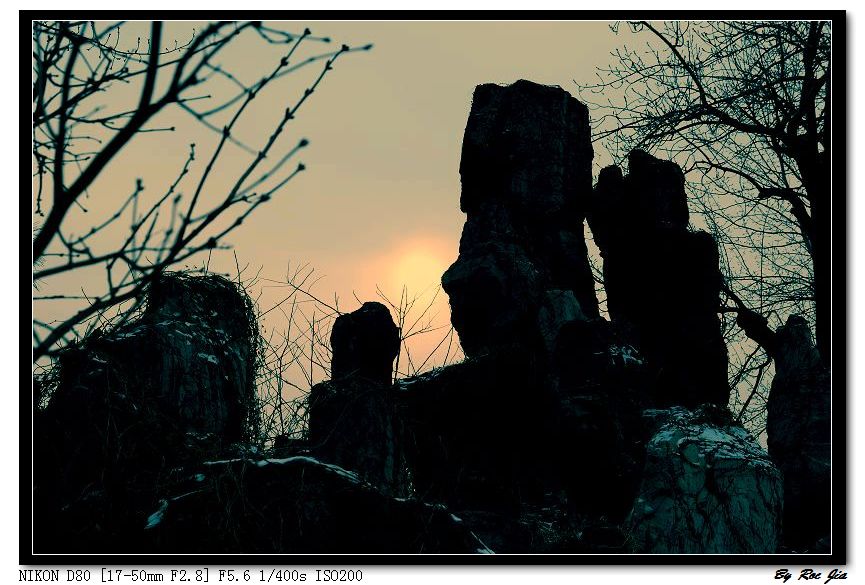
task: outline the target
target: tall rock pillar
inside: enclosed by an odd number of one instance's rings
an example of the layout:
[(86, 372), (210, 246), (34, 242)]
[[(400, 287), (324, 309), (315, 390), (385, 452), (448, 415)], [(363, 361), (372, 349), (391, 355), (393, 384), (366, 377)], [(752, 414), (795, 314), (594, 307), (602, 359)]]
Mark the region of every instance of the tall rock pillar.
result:
[(610, 318), (632, 328), (635, 343), (646, 358), (653, 377), (654, 399), (658, 405), (694, 407), (704, 403), (726, 406), (729, 399), (726, 346), (723, 341), (718, 313), (721, 278), (717, 245), (710, 233), (688, 230), (689, 217), (682, 170), (674, 162), (657, 159), (639, 149), (628, 154), (629, 174), (624, 177), (619, 167), (611, 166), (601, 171), (587, 219), (604, 260), (604, 280)]
[(588, 109), (562, 89), (521, 80), (509, 86), (486, 84), (476, 87), (464, 137), (460, 169), (462, 188), (460, 204), (467, 217), (462, 233), (458, 260), (443, 274), (442, 285), (450, 297), (452, 320), (467, 356), (477, 356), (511, 345), (549, 344), (556, 333), (555, 321), (599, 315), (583, 232), (586, 203), (591, 193), (591, 171), (592, 151)]

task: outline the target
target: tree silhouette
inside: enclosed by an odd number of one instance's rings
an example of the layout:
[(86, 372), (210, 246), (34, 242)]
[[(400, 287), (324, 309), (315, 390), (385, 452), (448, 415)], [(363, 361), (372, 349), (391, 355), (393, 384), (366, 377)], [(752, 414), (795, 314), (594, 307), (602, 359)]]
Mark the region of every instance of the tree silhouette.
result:
[[(305, 168), (288, 162), (308, 143), (306, 138), (286, 146), (280, 137), (342, 54), (371, 47), (343, 47), (302, 56), (305, 48), (331, 42), (326, 38), (313, 36), (308, 28), (301, 33), (288, 32), (257, 22), (216, 22), (192, 33), (190, 40), (168, 44), (163, 38), (163, 22), (152, 22), (148, 33), (137, 38), (129, 23), (66, 22), (33, 22), (33, 139), (34, 199), (33, 275), (35, 288), (50, 287), (63, 274), (65, 290), (57, 294), (34, 295), (34, 301), (72, 301), (76, 308), (63, 318), (49, 322), (34, 319), (34, 362), (55, 352), (69, 342), (111, 321), (132, 314), (142, 301), (142, 292), (160, 273), (200, 253), (223, 247), (222, 239)], [(116, 160), (119, 152), (146, 133), (172, 131), (176, 128), (159, 126), (161, 112), (177, 107), (213, 133), (215, 143), (200, 169), (193, 143), (173, 183), (157, 198), (144, 198), (144, 181), (139, 177), (126, 196), (118, 197), (107, 217), (94, 218), (82, 228), (80, 216), (75, 223), (75, 236), (68, 230), (70, 211), (87, 212), (89, 191)], [(280, 78), (316, 63), (321, 69), (299, 96), (288, 99), (278, 123), (262, 132), (262, 144), (247, 144), (238, 137), (243, 115), (255, 98)], [(277, 46), (281, 55), (263, 77), (253, 82), (240, 81), (246, 77), (221, 65), (221, 61), (242, 40), (264, 48)], [(248, 161), (231, 183), (213, 179), (226, 159), (236, 160), (241, 154)], [(106, 283), (100, 293), (86, 292), (80, 282), (95, 269), (103, 270)], [(118, 230), (118, 222), (128, 216), (130, 228)], [(72, 285), (82, 294), (67, 292)]]

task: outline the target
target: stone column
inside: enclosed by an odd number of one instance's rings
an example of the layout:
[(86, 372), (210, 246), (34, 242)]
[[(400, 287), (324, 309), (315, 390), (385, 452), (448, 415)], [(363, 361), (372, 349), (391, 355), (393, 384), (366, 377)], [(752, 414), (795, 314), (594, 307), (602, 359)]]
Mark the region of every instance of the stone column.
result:
[(354, 312), (341, 315), (335, 320), (331, 334), (332, 362), (332, 380), (315, 385), (311, 390), (309, 402), (309, 437), (312, 453), (318, 458), (356, 472), (361, 478), (388, 493), (399, 494), (404, 486), (403, 458), (398, 443), (398, 424), (395, 418), (392, 391), (393, 364), (400, 348), (399, 332), (387, 308), (378, 302), (367, 302)]
[[(587, 108), (562, 89), (521, 80), (509, 86), (479, 85), (475, 90), (465, 134), (460, 169), (462, 185), (461, 210), (467, 214), (458, 259), (443, 275), (442, 283), (451, 300), (452, 320), (467, 356), (476, 356), (514, 345), (533, 347), (545, 343), (549, 346), (551, 315), (597, 316), (598, 312), (583, 231), (586, 204), (591, 193), (591, 161), (593, 156)], [(540, 315), (541, 308), (553, 301), (557, 304)]]
[(709, 233), (689, 230), (683, 172), (674, 162), (657, 159), (640, 150), (629, 153), (629, 174), (624, 176), (618, 167), (607, 167), (601, 171), (588, 217), (589, 223), (604, 260), (604, 277), (609, 313), (612, 320), (632, 327), (635, 345), (647, 359), (647, 365), (654, 380), (654, 399), (659, 406), (677, 405), (692, 408), (704, 403), (726, 406), (729, 399), (727, 376), (727, 351), (722, 337), (718, 312), (721, 281), (717, 245)]

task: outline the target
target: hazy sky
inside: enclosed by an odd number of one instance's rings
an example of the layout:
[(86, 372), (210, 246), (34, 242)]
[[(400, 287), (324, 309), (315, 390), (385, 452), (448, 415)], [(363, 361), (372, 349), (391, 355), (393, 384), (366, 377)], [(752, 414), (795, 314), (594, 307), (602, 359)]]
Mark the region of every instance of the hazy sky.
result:
[[(395, 299), (403, 283), (413, 292), (438, 284), (441, 274), (455, 260), (464, 216), (459, 209), (460, 184), (458, 171), (461, 143), (475, 85), (492, 82), (506, 84), (523, 78), (576, 92), (574, 81), (592, 82), (597, 67), (611, 63), (610, 50), (632, 40), (628, 34), (615, 35), (605, 22), (332, 22), (274, 23), (274, 27), (299, 32), (307, 25), (315, 35), (332, 37), (334, 46), (374, 44), (372, 51), (344, 54), (286, 131), (284, 151), (304, 136), (311, 142), (298, 156), (308, 168), (226, 240), (233, 245), (241, 263), (262, 268), (263, 277), (280, 279), (288, 264), (309, 263), (322, 278), (314, 288), (322, 297), (340, 296), (342, 310), (357, 308), (352, 290), (363, 300), (374, 299), (376, 284)], [(176, 126), (176, 132), (155, 132), (136, 136), (98, 180), (85, 203), (88, 213), (73, 210), (63, 227), (65, 231), (79, 232), (113, 210), (140, 176), (150, 197), (162, 194), (181, 168), (190, 142), (196, 142), (198, 173), (219, 138), (176, 108), (157, 117), (152, 127)], [(241, 120), (240, 138), (259, 148), (288, 104), (294, 104), (303, 88), (321, 67), (315, 64), (267, 88)], [(246, 82), (253, 82), (274, 66), (285, 47), (271, 47), (252, 37), (242, 38), (219, 63)], [(206, 195), (218, 199), (249, 158), (235, 148), (210, 181)], [(169, 23), (163, 36), (166, 46), (189, 38), (196, 23)], [(214, 254), (209, 268), (233, 272), (235, 260), (230, 252)], [(132, 43), (136, 34), (147, 35), (148, 23), (131, 23), (122, 42)], [(47, 285), (78, 289), (81, 275)], [(440, 324), (450, 319), (444, 294), (437, 305)], [(261, 303), (266, 306), (279, 298), (281, 289), (266, 289)], [(36, 307), (37, 316), (62, 310), (62, 304)], [(596, 162), (610, 162), (596, 144)], [(307, 56), (328, 48), (310, 43)], [(129, 88), (126, 98), (136, 98), (138, 88)], [(94, 282), (105, 282), (101, 274), (93, 274)]]

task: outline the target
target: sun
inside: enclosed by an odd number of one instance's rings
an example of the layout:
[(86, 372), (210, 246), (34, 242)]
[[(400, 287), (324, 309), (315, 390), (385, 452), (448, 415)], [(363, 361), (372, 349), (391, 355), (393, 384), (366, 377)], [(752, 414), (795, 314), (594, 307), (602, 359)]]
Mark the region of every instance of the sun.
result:
[[(410, 240), (389, 253), (383, 292), (396, 304), (406, 306), (407, 311), (403, 334), (410, 334), (405, 343), (405, 351), (416, 358), (415, 366), (422, 364), (430, 367), (452, 349), (450, 343), (445, 346), (438, 358), (432, 359), (432, 355), (442, 347), (442, 336), (448, 335), (450, 313), (447, 296), (440, 288), (441, 276), (458, 255), (456, 249), (445, 242), (432, 238)], [(401, 297), (404, 286), (407, 297)]]
[(428, 242), (417, 242), (400, 249), (396, 255), (390, 271), (388, 284), (390, 289), (399, 293), (404, 285), (410, 295), (419, 294), (440, 284), (441, 276), (448, 266), (450, 262), (441, 249)]

